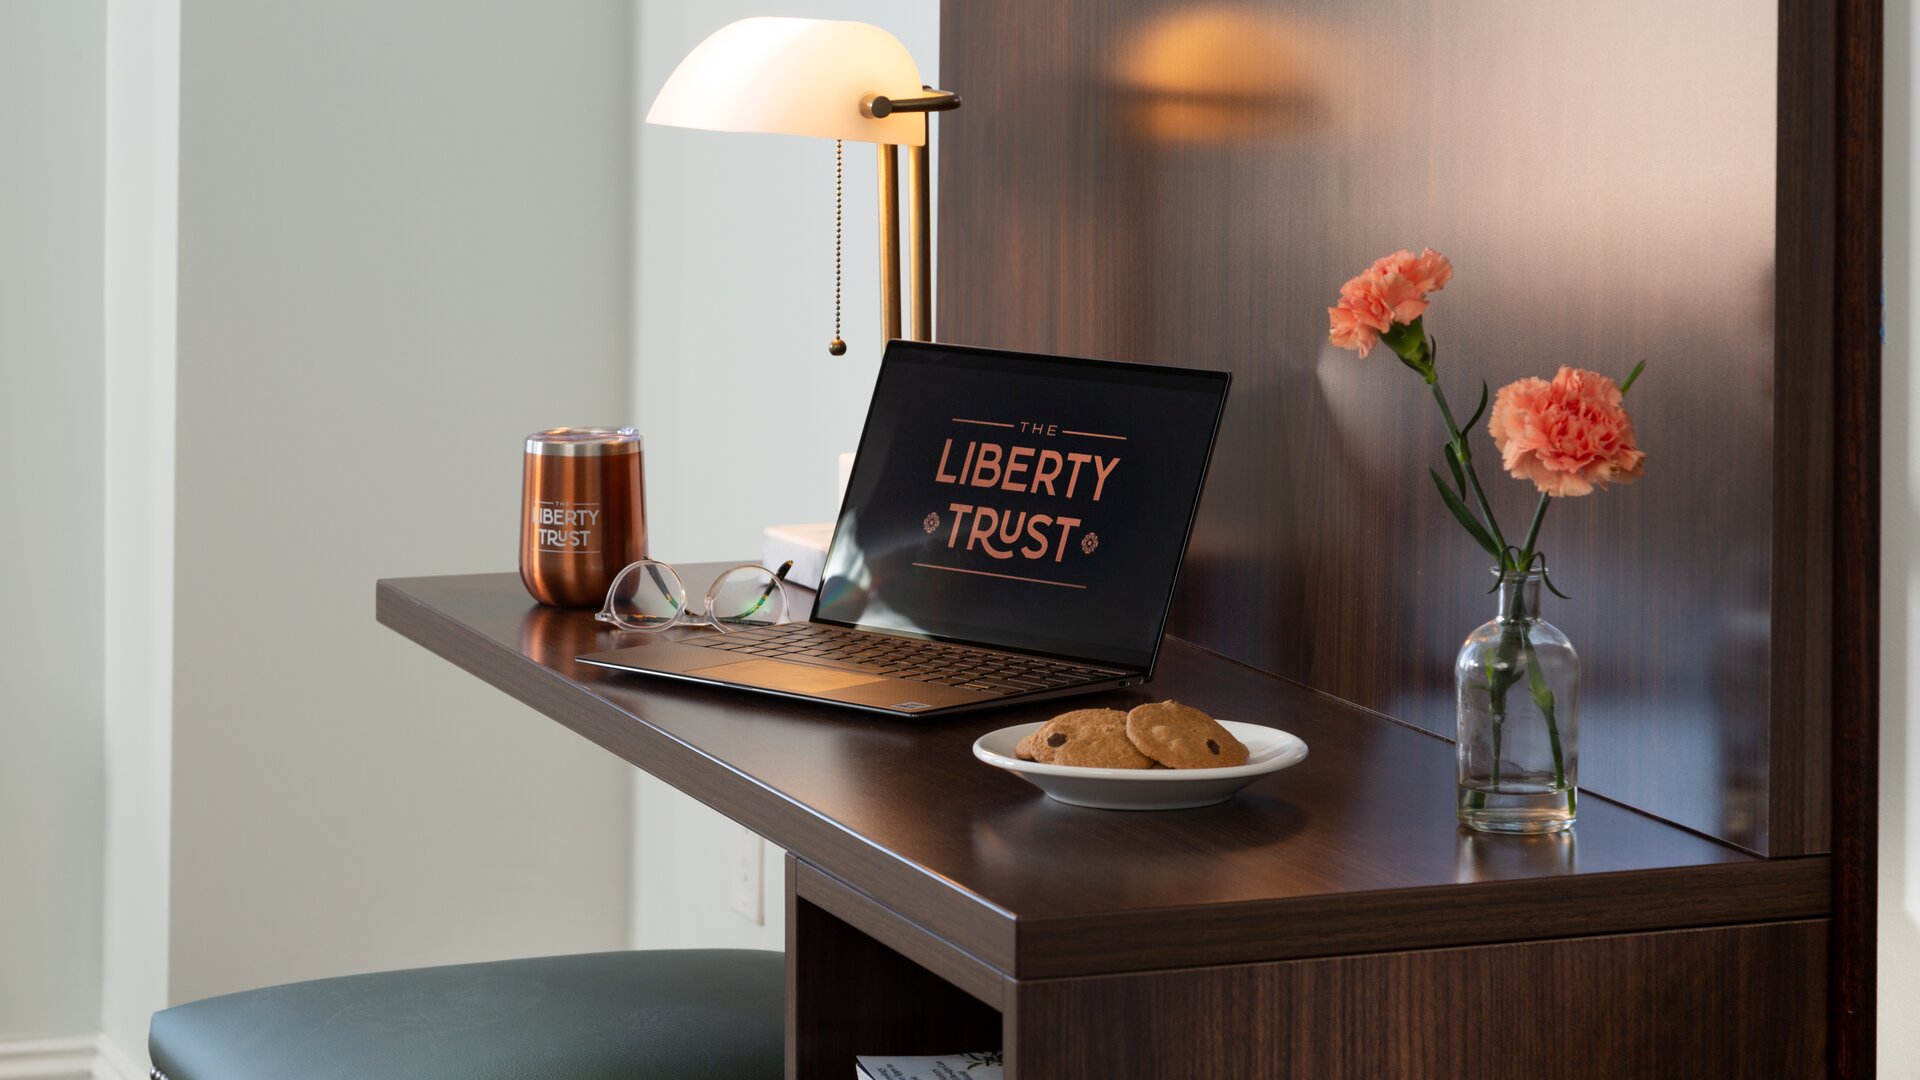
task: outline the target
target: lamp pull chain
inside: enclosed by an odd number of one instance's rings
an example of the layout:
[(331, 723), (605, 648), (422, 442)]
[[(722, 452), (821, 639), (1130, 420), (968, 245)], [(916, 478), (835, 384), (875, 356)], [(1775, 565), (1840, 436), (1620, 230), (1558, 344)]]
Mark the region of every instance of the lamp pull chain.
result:
[(827, 349), (831, 355), (840, 356), (846, 354), (847, 346), (841, 336), (843, 208), (843, 142), (836, 139), (835, 251), (834, 257), (835, 279), (835, 305), (834, 336)]

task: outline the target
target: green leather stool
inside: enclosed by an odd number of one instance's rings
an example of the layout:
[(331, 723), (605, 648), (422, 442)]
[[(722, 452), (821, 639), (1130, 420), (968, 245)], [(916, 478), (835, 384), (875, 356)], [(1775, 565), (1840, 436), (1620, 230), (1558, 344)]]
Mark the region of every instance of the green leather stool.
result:
[(300, 982), (210, 998), (161, 1011), (152, 1018), (149, 1045), (156, 1080), (780, 1080), (784, 1074), (784, 962), (782, 953), (747, 950), (673, 950), (591, 954), (438, 967)]

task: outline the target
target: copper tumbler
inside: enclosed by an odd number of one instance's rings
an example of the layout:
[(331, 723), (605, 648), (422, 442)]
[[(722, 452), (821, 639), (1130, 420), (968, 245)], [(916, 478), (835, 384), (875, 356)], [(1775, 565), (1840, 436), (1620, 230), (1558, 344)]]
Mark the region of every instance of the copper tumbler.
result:
[(520, 568), (524, 586), (541, 603), (560, 607), (599, 608), (614, 577), (630, 563), (647, 557), (642, 442), (635, 428), (556, 428), (527, 437), (524, 464)]

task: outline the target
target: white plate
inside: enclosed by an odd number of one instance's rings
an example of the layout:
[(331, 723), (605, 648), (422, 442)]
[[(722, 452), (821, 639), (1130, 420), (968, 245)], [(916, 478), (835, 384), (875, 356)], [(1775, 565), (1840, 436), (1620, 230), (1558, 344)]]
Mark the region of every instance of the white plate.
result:
[(1029, 723), (1002, 728), (982, 736), (973, 744), (973, 752), (979, 760), (1019, 775), (1058, 801), (1094, 808), (1129, 810), (1181, 809), (1222, 803), (1261, 776), (1290, 767), (1307, 757), (1307, 744), (1289, 732), (1254, 724), (1220, 721), (1250, 751), (1247, 765), (1201, 769), (1121, 769), (1062, 766), (1021, 760), (1014, 755), (1018, 742), (1043, 724)]

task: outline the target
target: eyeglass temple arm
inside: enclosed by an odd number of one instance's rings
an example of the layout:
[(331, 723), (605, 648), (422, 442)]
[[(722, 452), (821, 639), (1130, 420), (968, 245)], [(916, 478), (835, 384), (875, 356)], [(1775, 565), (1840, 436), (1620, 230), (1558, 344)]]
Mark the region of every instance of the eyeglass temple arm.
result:
[(756, 613), (763, 607), (779, 583), (785, 580), (794, 565), (794, 561), (789, 559), (775, 572), (772, 580), (764, 587), (761, 595), (753, 605), (738, 618), (744, 618)]

